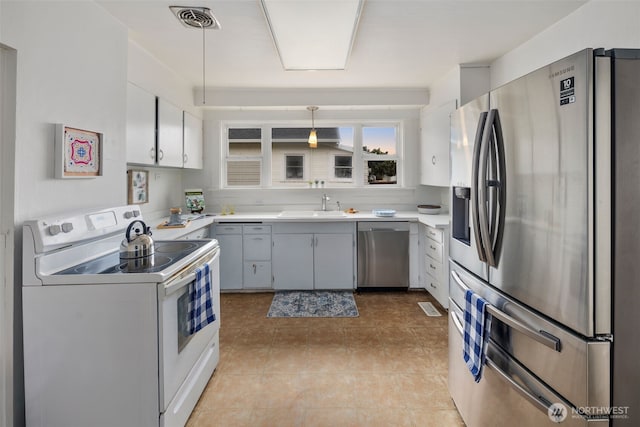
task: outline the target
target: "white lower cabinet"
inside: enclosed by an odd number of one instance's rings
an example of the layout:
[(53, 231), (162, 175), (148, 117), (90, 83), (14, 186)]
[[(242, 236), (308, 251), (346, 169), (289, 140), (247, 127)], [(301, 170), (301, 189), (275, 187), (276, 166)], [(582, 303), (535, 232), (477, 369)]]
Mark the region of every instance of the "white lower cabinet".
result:
[(352, 289), (354, 285), (353, 270), (352, 266), (354, 254), (353, 243), (353, 235), (349, 234), (315, 234), (314, 259), (314, 289)]
[(273, 234), (273, 283), (274, 289), (283, 290), (309, 290), (314, 289), (314, 278), (313, 274), (314, 264), (314, 234)]
[(218, 241), (221, 249), (220, 264), (221, 290), (258, 289), (270, 289), (272, 285), (271, 262), (271, 226), (260, 224), (215, 224), (215, 237)]
[(421, 224), (420, 237), (422, 245), (422, 249), (420, 255), (422, 260), (421, 277), (424, 287), (444, 308), (448, 308), (449, 283), (448, 268), (448, 228), (436, 228)]
[(242, 234), (215, 234), (221, 248), (220, 255), (220, 274), (221, 290), (235, 290), (242, 289), (243, 283)]
[(345, 289), (355, 289), (355, 223), (293, 223), (291, 224), (275, 224), (273, 236), (273, 287), (277, 290)]

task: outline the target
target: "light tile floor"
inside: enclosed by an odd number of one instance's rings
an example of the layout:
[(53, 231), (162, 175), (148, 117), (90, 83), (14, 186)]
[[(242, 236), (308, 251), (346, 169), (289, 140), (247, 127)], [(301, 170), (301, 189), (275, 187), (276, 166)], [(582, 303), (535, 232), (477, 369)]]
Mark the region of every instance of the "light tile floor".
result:
[[(447, 314), (426, 291), (406, 292), (365, 292), (355, 295), (360, 316), (356, 318), (266, 318), (273, 294), (269, 293), (239, 294), (221, 294), (220, 363), (187, 423), (187, 427), (251, 427), (372, 426), (397, 427), (464, 426), (449, 396), (447, 388)], [(431, 301), (444, 316), (428, 318), (416, 303), (420, 301)]]

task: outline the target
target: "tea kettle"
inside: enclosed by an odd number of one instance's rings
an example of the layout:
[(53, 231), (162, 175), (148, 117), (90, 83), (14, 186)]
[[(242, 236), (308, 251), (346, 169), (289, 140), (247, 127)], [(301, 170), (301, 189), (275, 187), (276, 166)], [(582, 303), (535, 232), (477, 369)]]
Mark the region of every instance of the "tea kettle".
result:
[[(135, 220), (130, 223), (126, 232), (126, 238), (121, 242), (120, 249), (120, 259), (124, 259), (128, 260), (133, 259), (148, 258), (153, 256), (154, 252), (154, 244), (152, 239), (150, 230), (142, 220)], [(141, 228), (134, 228), (134, 224), (138, 223), (141, 225)], [(132, 239), (131, 234), (133, 230), (135, 235)]]

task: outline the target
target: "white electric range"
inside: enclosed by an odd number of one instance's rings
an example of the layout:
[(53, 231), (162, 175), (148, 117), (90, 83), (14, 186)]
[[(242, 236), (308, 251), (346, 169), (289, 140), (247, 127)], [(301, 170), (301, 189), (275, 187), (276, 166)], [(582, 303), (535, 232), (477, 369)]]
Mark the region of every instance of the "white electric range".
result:
[[(143, 220), (139, 207), (132, 205), (26, 221), (23, 227), (23, 313), (26, 421), (29, 426), (156, 426), (164, 427), (184, 425), (219, 361), (219, 248), (216, 240), (156, 241), (153, 262), (135, 268), (119, 258), (119, 246), (130, 223)], [(187, 326), (188, 287), (195, 281), (195, 270), (209, 265), (215, 321), (194, 334), (188, 335)]]

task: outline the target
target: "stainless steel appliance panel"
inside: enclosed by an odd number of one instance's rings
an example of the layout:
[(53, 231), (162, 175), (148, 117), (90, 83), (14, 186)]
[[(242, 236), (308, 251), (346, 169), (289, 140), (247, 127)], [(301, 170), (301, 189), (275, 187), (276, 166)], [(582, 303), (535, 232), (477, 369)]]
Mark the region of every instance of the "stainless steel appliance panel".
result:
[(615, 146), (615, 178), (616, 186), (614, 196), (615, 201), (614, 216), (614, 299), (613, 322), (614, 326), (613, 361), (613, 405), (629, 407), (629, 419), (613, 419), (613, 427), (638, 425), (640, 418), (640, 371), (638, 367), (638, 354), (640, 354), (640, 343), (638, 336), (640, 289), (638, 282), (640, 275), (640, 229), (638, 221), (640, 217), (640, 192), (637, 187), (640, 182), (640, 81), (640, 61), (621, 58), (615, 58), (613, 67), (616, 86), (614, 97), (616, 114), (614, 123), (616, 139)]
[(481, 296), (491, 304), (490, 312), (493, 316), (491, 335), (491, 339), (513, 358), (517, 360), (531, 372), (574, 405), (580, 407), (608, 407), (610, 403), (609, 363), (610, 343), (589, 341), (545, 319), (513, 300), (478, 280), (459, 266), (451, 262), (450, 297), (461, 311), (465, 305), (465, 291), (469, 289)]
[(409, 224), (405, 222), (358, 222), (358, 287), (397, 287), (408, 288), (409, 284)]
[(593, 279), (590, 272), (589, 245), (589, 197), (590, 119), (592, 112), (592, 83), (590, 79), (593, 59), (591, 50), (586, 50), (525, 76), (491, 92), (490, 105), (499, 112), (504, 140), (507, 179), (506, 218), (501, 258), (497, 268), (489, 268), (489, 282), (509, 295), (585, 336), (594, 336), (593, 291)]
[(479, 259), (478, 250), (477, 232), (473, 219), (477, 212), (472, 208), (471, 197), (473, 163), (479, 145), (476, 141), (479, 137), (478, 131), (482, 124), (483, 115), (489, 108), (489, 95), (486, 94), (464, 105), (451, 114), (451, 208), (452, 231), (450, 235), (450, 254), (451, 258), (461, 263), (480, 278), (488, 279), (486, 264)]
[[(463, 314), (454, 302), (450, 300), (448, 341), (449, 345), (449, 363), (448, 380), (450, 393), (467, 427), (503, 426), (534, 427), (559, 425), (552, 421), (548, 414), (550, 405), (562, 403), (568, 411), (562, 426), (588, 426), (585, 417), (572, 417), (569, 403), (547, 386), (533, 376), (515, 360), (493, 343), (489, 344), (487, 352), (487, 363), (484, 368), (481, 381), (475, 383), (462, 357), (462, 343), (463, 327), (461, 322)], [(589, 425), (600, 425), (600, 423), (589, 423)]]

